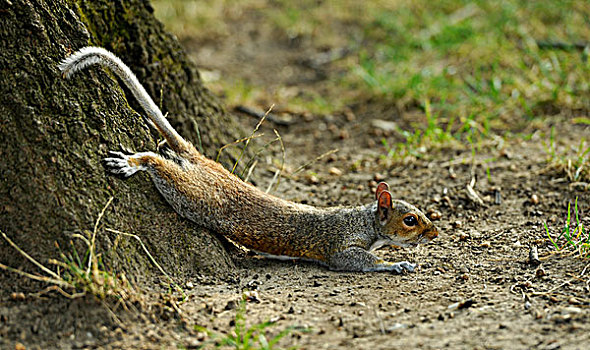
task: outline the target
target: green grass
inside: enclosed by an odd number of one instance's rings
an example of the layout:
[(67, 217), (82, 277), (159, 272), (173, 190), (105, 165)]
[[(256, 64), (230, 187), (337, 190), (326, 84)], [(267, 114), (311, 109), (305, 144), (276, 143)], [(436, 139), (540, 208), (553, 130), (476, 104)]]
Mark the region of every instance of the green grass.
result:
[[(158, 16), (178, 35), (203, 40), (226, 40), (231, 21), (239, 21), (243, 13), (254, 12), (275, 31), (284, 33), (288, 38), (303, 38), (318, 50), (349, 47), (353, 54), (331, 63), (329, 79), (304, 86), (305, 96), (283, 100), (273, 97), (272, 101), (295, 111), (307, 110), (316, 113), (334, 113), (347, 105), (369, 100), (373, 103), (394, 104), (401, 113), (420, 111), (423, 116), (409, 115), (412, 122), (403, 124), (400, 142), (388, 147), (404, 154), (420, 157), (427, 155), (430, 147), (456, 140), (466, 144), (469, 136), (475, 143), (490, 136), (518, 132), (529, 124), (560, 113), (590, 109), (590, 66), (587, 53), (570, 45), (590, 43), (590, 1), (529, 1), (509, 0), (501, 1), (421, 0), (357, 2), (353, 0), (297, 1), (277, 0), (213, 1), (155, 0), (154, 5)], [(236, 85), (231, 82), (218, 82), (234, 102), (248, 104), (248, 99), (264, 94), (264, 87)], [(563, 49), (556, 49), (555, 43), (562, 44)]]
[(549, 228), (545, 222), (544, 224), (547, 236), (557, 251), (577, 251), (582, 258), (590, 258), (590, 234), (580, 221), (578, 207), (578, 198), (576, 198), (574, 209), (575, 222), (572, 216), (571, 207), (571, 203), (568, 203), (567, 217), (563, 228), (557, 237), (554, 238), (551, 234)]
[[(246, 298), (242, 296), (237, 309), (233, 328), (230, 332), (223, 334), (214, 332), (202, 326), (195, 326), (195, 330), (206, 333), (210, 339), (201, 347), (203, 348), (213, 344), (215, 348), (230, 347), (239, 350), (264, 350), (277, 349), (276, 346), (280, 340), (295, 330), (307, 331), (307, 329), (303, 329), (299, 327), (288, 327), (283, 329), (273, 336), (269, 335), (268, 331), (275, 323), (268, 321), (252, 325), (248, 327), (246, 323)], [(288, 349), (293, 349), (297, 347), (291, 347)]]

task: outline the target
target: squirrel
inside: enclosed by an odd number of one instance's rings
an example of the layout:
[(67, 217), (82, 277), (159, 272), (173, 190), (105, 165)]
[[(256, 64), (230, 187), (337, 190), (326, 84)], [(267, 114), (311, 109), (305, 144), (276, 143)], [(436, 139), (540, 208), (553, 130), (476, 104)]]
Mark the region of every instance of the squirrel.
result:
[(112, 53), (100, 47), (85, 47), (61, 61), (59, 67), (64, 77), (69, 78), (86, 67), (97, 64), (110, 68), (130, 90), (147, 114), (147, 121), (159, 131), (167, 145), (161, 155), (151, 152), (128, 154), (112, 150), (103, 162), (110, 173), (127, 178), (140, 171), (147, 171), (160, 193), (178, 214), (194, 223), (224, 236), (234, 242), (264, 256), (282, 259), (299, 259), (317, 262), (333, 270), (346, 271), (387, 271), (398, 273), (414, 271), (416, 265), (405, 261), (396, 263), (385, 261), (370, 252), (385, 245), (413, 246), (430, 241), (438, 236), (438, 229), (418, 208), (402, 200), (394, 200), (387, 184), (382, 182), (376, 187), (374, 203), (356, 207), (337, 207), (321, 208), (288, 201), (266, 193), (232, 174), (218, 163), (206, 157), (175, 131), (128, 66)]

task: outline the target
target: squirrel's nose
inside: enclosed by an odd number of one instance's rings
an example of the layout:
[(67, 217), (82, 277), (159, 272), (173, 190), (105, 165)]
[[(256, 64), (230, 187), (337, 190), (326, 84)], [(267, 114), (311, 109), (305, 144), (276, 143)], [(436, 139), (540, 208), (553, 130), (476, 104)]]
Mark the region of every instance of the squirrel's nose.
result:
[(428, 238), (430, 240), (435, 239), (437, 236), (438, 238), (439, 233), (438, 229), (434, 226), (428, 231), (423, 235)]

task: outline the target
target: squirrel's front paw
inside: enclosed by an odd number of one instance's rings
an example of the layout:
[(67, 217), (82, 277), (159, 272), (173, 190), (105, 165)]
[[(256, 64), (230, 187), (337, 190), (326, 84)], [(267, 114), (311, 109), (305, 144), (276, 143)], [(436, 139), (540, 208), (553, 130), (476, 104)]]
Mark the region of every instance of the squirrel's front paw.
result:
[(129, 160), (132, 156), (119, 152), (109, 151), (109, 157), (103, 159), (105, 165), (110, 173), (114, 175), (121, 176), (125, 178), (129, 177), (135, 173), (140, 169), (129, 164)]
[(404, 270), (410, 272), (414, 272), (415, 269), (417, 265), (406, 261), (402, 261), (404, 262), (392, 263), (391, 266), (390, 270), (395, 273), (399, 274), (403, 273)]

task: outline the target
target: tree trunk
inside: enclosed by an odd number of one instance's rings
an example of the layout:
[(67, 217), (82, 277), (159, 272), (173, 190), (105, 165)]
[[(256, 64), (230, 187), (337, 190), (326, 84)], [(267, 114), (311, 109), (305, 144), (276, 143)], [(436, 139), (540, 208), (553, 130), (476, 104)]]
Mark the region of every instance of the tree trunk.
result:
[[(101, 222), (104, 226), (138, 235), (166, 271), (182, 276), (200, 273), (224, 274), (233, 265), (219, 241), (209, 233), (180, 218), (165, 202), (145, 174), (139, 174), (126, 181), (107, 176), (101, 161), (109, 150), (118, 150), (122, 146), (137, 151), (155, 150), (159, 138), (137, 114), (144, 112), (109, 71), (97, 66), (91, 67), (67, 80), (62, 78), (57, 67), (58, 62), (73, 51), (88, 45), (101, 46), (113, 52), (129, 65), (177, 130), (211, 157), (221, 145), (239, 138), (241, 132), (216, 99), (204, 88), (197, 72), (174, 37), (166, 32), (152, 14), (153, 10), (147, 1), (87, 0), (76, 1), (54, 0), (0, 0), (0, 70), (0, 158), (0, 229), (25, 251), (42, 262), (58, 256), (55, 241), (66, 251), (73, 234), (92, 230), (100, 212), (110, 197), (114, 197)], [(106, 256), (110, 267), (127, 271), (127, 276), (142, 276), (153, 269), (137, 242), (99, 229), (97, 240), (99, 249)], [(0, 263), (37, 271), (0, 238)], [(6, 272), (0, 272), (0, 285), (6, 286), (21, 280)], [(9, 292), (24, 287), (15, 285)]]

